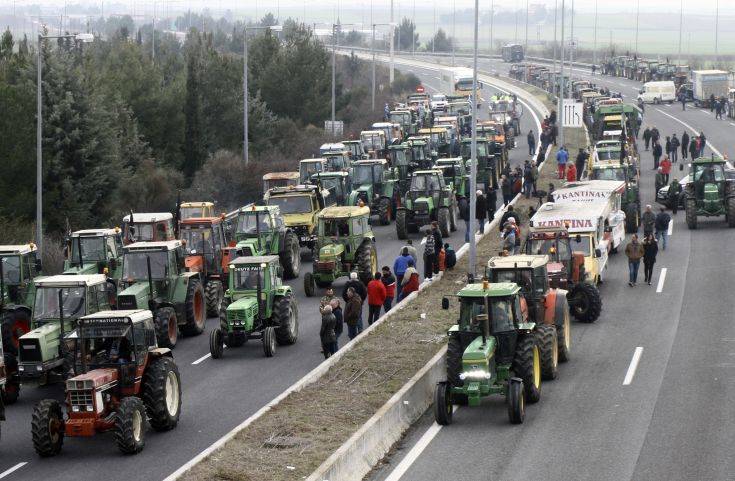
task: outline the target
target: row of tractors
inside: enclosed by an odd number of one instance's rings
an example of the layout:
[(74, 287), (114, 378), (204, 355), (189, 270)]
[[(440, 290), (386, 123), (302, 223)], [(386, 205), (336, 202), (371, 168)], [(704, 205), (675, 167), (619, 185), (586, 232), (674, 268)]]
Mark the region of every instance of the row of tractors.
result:
[(642, 82), (672, 80), (678, 88), (688, 81), (690, 69), (689, 65), (679, 65), (668, 62), (662, 62), (657, 60), (645, 59), (634, 56), (623, 55), (606, 58), (600, 64), (600, 69), (602, 74), (626, 78)]

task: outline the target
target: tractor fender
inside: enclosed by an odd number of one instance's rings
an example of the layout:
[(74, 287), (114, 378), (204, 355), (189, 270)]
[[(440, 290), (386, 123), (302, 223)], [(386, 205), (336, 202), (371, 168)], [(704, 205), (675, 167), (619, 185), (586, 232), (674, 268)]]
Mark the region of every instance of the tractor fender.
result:
[(173, 358), (172, 352), (170, 348), (158, 347), (153, 349), (152, 349), (147, 353), (153, 358), (168, 357)]
[(14, 313), (19, 312), (23, 312), (27, 314), (30, 317), (32, 313), (31, 309), (28, 306), (22, 305), (5, 304), (4, 309), (6, 312), (10, 312)]
[(558, 304), (557, 297), (557, 289), (550, 289), (547, 293), (544, 298), (544, 316), (543, 323), (547, 325), (554, 325), (556, 306)]
[(290, 286), (280, 285), (282, 286), (278, 286), (275, 290), (275, 295), (280, 296), (285, 296), (286, 294), (293, 293), (292, 289)]

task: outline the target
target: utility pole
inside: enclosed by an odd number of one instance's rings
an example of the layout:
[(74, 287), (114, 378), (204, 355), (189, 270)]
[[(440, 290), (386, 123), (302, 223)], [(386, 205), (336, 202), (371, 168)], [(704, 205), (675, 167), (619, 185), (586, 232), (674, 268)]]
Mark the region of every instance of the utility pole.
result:
[[(576, 44), (574, 40), (574, 0), (571, 0), (571, 26), (570, 37), (569, 70), (570, 81), (571, 81), (573, 64), (574, 60), (574, 55), (576, 47)], [(571, 87), (569, 90), (570, 99), (571, 97)]]
[(455, 66), (455, 61), (456, 39), (456, 0), (453, 0), (453, 6), (452, 29), (452, 66)]
[(718, 38), (719, 16), (719, 0), (716, 0), (716, 10), (715, 31), (715, 62), (717, 65), (718, 59)]
[(491, 0), (490, 19), (490, 35), (489, 54), (492, 55), (494, 42), (493, 43), (494, 37), (493, 39), (494, 30), (493, 32), (494, 20), (494, 0)]
[(640, 0), (637, 1), (636, 23), (635, 40), (634, 50), (636, 57), (638, 54), (638, 46), (639, 30), (639, 26), (640, 4)]
[(432, 40), (432, 53), (435, 53), (435, 43), (437, 31), (437, 25), (436, 4), (436, 0), (433, 0), (433, 21), (434, 25), (433, 28), (434, 36)]
[(376, 63), (375, 40), (375, 33), (376, 25), (372, 23), (372, 38), (371, 42), (372, 58), (372, 70), (371, 74), (372, 78), (372, 86), (371, 101), (372, 111), (375, 112), (376, 83)]
[(413, 3), (413, 13), (412, 11), (413, 21), (412, 36), (411, 40), (412, 48), (412, 56), (415, 56), (416, 32), (417, 23), (416, 18), (416, 1), (414, 0)]
[(526, 0), (526, 9), (525, 30), (524, 52), (527, 54), (528, 48), (528, 36), (529, 14), (529, 0)]
[(680, 5), (680, 23), (679, 34), (678, 57), (678, 65), (682, 65), (682, 60), (681, 56), (682, 44), (683, 22), (683, 0), (681, 0)]
[(565, 46), (565, 40), (564, 36), (565, 26), (565, 0), (562, 0), (561, 21), (561, 35), (560, 58), (561, 67), (560, 68), (560, 73), (559, 92), (558, 99), (557, 116), (559, 139), (559, 144), (560, 146), (564, 145), (564, 130), (563, 126), (564, 122), (563, 99), (564, 95), (564, 68)]
[[(390, 35), (390, 58), (389, 81), (391, 85), (394, 80), (394, 34), (395, 28), (391, 26)], [(394, 0), (391, 0), (390, 17), (390, 24), (393, 25), (394, 23)]]
[(474, 277), (476, 269), (476, 252), (475, 229), (476, 206), (477, 198), (476, 194), (477, 160), (477, 122), (478, 110), (477, 106), (478, 94), (478, 81), (477, 77), (478, 61), (478, 35), (479, 13), (479, 0), (475, 0), (474, 25), (473, 77), (472, 102), (470, 106), (472, 113), (471, 165), (470, 176), (470, 196), (469, 229), (470, 233), (469, 238), (469, 271), (468, 276)]
[(248, 28), (246, 23), (244, 23), (244, 59), (243, 82), (243, 90), (244, 100), (243, 119), (244, 123), (243, 136), (244, 141), (243, 146), (243, 156), (245, 165), (248, 165), (249, 161), (249, 135), (248, 131), (249, 127), (249, 110), (248, 87), (248, 62), (249, 54), (248, 49), (247, 32)]
[(598, 12), (598, 0), (595, 0), (595, 9), (594, 26), (594, 30), (593, 34), (594, 38), (593, 43), (593, 64), (596, 64), (597, 37)]
[(153, 5), (153, 10), (152, 31), (152, 61), (156, 62), (155, 61), (155, 37), (156, 15), (156, 5), (155, 0), (154, 0)]
[[(554, 78), (557, 78), (556, 68), (557, 64), (557, 44), (558, 40), (557, 36), (558, 12), (558, 0), (555, 0), (554, 17), (554, 30), (553, 53), (553, 70), (552, 70)], [(556, 93), (556, 85), (553, 86), (554, 93)]]
[(339, 24), (333, 24), (333, 45), (332, 68), (332, 75), (331, 98), (331, 110), (332, 132), (333, 137), (335, 133), (336, 101), (336, 46), (338, 42), (339, 28)]

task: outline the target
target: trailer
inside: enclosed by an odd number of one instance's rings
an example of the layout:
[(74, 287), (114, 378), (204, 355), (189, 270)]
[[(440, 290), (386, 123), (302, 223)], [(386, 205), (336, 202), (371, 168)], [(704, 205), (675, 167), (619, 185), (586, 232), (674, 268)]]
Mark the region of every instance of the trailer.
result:
[(728, 72), (720, 70), (693, 70), (690, 74), (692, 89), (692, 98), (696, 106), (709, 107), (710, 98), (714, 95), (715, 99), (725, 98), (728, 96), (729, 86)]

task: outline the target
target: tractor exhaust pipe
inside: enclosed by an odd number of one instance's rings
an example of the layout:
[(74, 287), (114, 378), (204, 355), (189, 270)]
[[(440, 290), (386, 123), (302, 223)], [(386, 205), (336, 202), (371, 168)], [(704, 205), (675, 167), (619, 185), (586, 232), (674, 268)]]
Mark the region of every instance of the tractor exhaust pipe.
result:
[(258, 276), (256, 292), (257, 297), (258, 313), (258, 323), (261, 324), (263, 316), (262, 309), (262, 298), (261, 300), (262, 295), (261, 280), (262, 270), (265, 265), (261, 265), (258, 269)]
[(146, 256), (147, 278), (148, 283), (149, 287), (149, 301), (152, 302), (153, 298), (153, 285), (152, 276), (151, 263), (150, 256)]
[(82, 252), (82, 248), (81, 237), (77, 237), (78, 258), (79, 264), (80, 269), (83, 269), (84, 265), (83, 257)]

